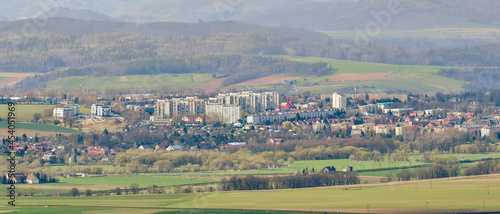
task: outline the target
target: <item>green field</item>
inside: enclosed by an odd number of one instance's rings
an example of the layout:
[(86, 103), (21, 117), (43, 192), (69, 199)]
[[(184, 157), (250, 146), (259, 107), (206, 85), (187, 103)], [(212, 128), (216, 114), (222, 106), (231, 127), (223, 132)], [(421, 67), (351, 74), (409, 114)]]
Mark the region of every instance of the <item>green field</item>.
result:
[(84, 89), (88, 88), (93, 89), (118, 88), (139, 88), (162, 87), (180, 88), (184, 89), (193, 88), (208, 82), (213, 78), (208, 74), (162, 74), (158, 75), (138, 75), (116, 76), (87, 77), (79, 76), (61, 78), (56, 80), (52, 80), (47, 83), (48, 88), (61, 90), (68, 89)]
[[(325, 62), (330, 64), (333, 68), (338, 70), (330, 76), (314, 77), (300, 78), (296, 81), (300, 91), (305, 91), (307, 90), (322, 93), (330, 93), (335, 91), (340, 88), (351, 87), (357, 87), (357, 93), (374, 92), (382, 92), (386, 90), (398, 89), (412, 91), (431, 92), (456, 91), (461, 90), (462, 85), (466, 82), (443, 77), (438, 75), (439, 70), (446, 67), (432, 66), (403, 65), (350, 61), (324, 58), (310, 57), (293, 57), (283, 56), (289, 59), (304, 62)], [(388, 77), (378, 77), (369, 79), (337, 81), (331, 81), (325, 82), (326, 78), (338, 77), (345, 74), (363, 78), (363, 75), (384, 74)], [(301, 87), (305, 83), (312, 83), (317, 81), (319, 86)]]
[[(16, 131), (27, 130), (39, 131), (44, 132), (69, 133), (76, 133), (79, 131), (77, 130), (63, 127), (59, 126), (43, 124), (25, 123), (16, 123), (15, 128), (16, 126)], [(7, 121), (0, 121), (0, 128), (3, 129), (7, 129), (8, 125)]]
[[(35, 113), (39, 113), (43, 115), (45, 110), (49, 109), (53, 109), (56, 105), (28, 105), (21, 104), (14, 106), (16, 107), (15, 112), (16, 117), (16, 121), (29, 121), (33, 120), (33, 114)], [(4, 104), (0, 104), (0, 117), (5, 120), (8, 116), (9, 108), (8, 110), (8, 105)]]
[[(197, 207), (196, 201), (206, 201), (206, 208), (237, 208), (244, 209), (253, 208), (319, 210), (350, 209), (366, 209), (367, 204), (373, 209), (420, 209), (425, 210), (426, 206), (426, 202), (429, 202), (429, 209), (465, 209), (478, 210), (482, 209), (484, 199), (487, 209), (500, 209), (500, 180), (497, 176), (494, 181), (476, 181), (467, 179), (457, 180), (451, 183), (437, 181), (429, 182), (422, 182), (415, 184), (406, 184), (390, 183), (385, 185), (360, 188), (353, 187), (347, 191), (345, 188), (325, 188), (303, 189), (271, 191), (216, 193), (207, 195), (191, 201), (178, 204), (179, 207)], [(490, 194), (487, 193), (487, 184), (490, 184), (489, 190)]]
[[(387, 155), (384, 157), (384, 161), (377, 162), (371, 161), (353, 161), (349, 159), (316, 160), (312, 160), (296, 161), (292, 164), (285, 162), (287, 166), (278, 168), (255, 170), (229, 171), (210, 171), (188, 172), (158, 173), (155, 174), (168, 175), (189, 175), (212, 176), (246, 175), (249, 174), (287, 174), (299, 172), (307, 168), (311, 171), (313, 167), (317, 172), (327, 166), (334, 166), (339, 171), (348, 166), (353, 166), (355, 171), (363, 170), (398, 167), (418, 166), (424, 164), (424, 163), (416, 161), (420, 156), (419, 154), (409, 155), (410, 162), (407, 161), (403, 162), (388, 161)], [(468, 158), (473, 161), (478, 160), (482, 157), (490, 156), (494, 158), (500, 157), (500, 153), (489, 153), (485, 154), (439, 154), (438, 157), (448, 157), (450, 156), (459, 158)], [(375, 172), (360, 172), (359, 175), (366, 176), (384, 176), (387, 170)], [(396, 172), (400, 170), (394, 170), (390, 172)], [(110, 169), (114, 166), (109, 165)]]
[[(483, 203), (486, 211), (500, 211), (500, 174), (492, 175), (467, 177), (447, 178), (443, 179), (395, 183), (359, 185), (298, 189), (258, 191), (221, 192), (209, 193), (200, 193), (169, 195), (144, 195), (76, 197), (28, 197), (18, 199), (17, 204), (22, 205), (47, 205), (51, 207), (55, 205), (74, 206), (110, 206), (114, 209), (121, 207), (161, 208), (166, 209), (172, 208), (225, 209), (239, 209), (246, 210), (250, 209), (269, 210), (295, 210), (325, 212), (366, 212), (368, 204), (370, 211), (383, 213), (392, 212), (426, 212), (427, 204), (430, 211), (437, 212), (472, 212), (483, 211)], [(10, 207), (2, 207), (0, 210), (6, 210)]]
[(167, 186), (184, 185), (204, 183), (215, 182), (221, 181), (218, 179), (208, 177), (204, 178), (197, 177), (175, 176), (144, 175), (122, 175), (118, 176), (112, 175), (107, 176), (102, 176), (80, 177), (60, 178), (60, 183), (42, 184), (39, 185), (50, 185), (73, 186), (78, 186), (99, 184), (110, 185), (116, 185), (129, 186), (133, 183), (137, 183), (141, 187), (146, 187), (155, 184), (158, 186)]

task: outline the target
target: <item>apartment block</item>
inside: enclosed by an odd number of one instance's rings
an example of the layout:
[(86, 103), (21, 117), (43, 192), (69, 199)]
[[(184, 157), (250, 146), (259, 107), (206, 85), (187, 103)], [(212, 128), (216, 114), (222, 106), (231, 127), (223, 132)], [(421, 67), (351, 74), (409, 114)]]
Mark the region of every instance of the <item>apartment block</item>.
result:
[(344, 95), (337, 93), (333, 93), (332, 98), (332, 108), (337, 109), (345, 109), (347, 105), (347, 97)]

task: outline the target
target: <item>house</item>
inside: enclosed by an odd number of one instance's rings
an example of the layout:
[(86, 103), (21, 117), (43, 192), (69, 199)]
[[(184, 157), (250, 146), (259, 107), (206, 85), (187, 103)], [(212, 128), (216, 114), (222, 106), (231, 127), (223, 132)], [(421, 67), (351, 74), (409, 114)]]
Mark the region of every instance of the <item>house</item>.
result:
[(388, 134), (386, 135), (390, 134), (390, 130), (388, 126), (380, 124), (376, 126), (375, 127), (376, 134)]
[(172, 145), (166, 148), (167, 151), (179, 151), (184, 149), (180, 146), (178, 145), (177, 145)]
[(12, 183), (24, 183), (27, 177), (26, 173), (13, 173), (12, 175), (14, 176), (8, 178), (14, 182)]
[(155, 150), (165, 150), (166, 148), (166, 147), (163, 143), (155, 146)]
[(75, 176), (78, 177), (86, 177), (89, 175), (85, 173), (75, 173)]
[(144, 150), (151, 148), (147, 145), (142, 145), (138, 148)]
[(327, 166), (325, 167), (320, 171), (326, 173), (332, 172), (336, 172), (336, 168), (333, 166)]
[(281, 138), (269, 138), (267, 141), (268, 144), (274, 144), (278, 145), (282, 143), (283, 141), (283, 139)]
[(39, 183), (39, 179), (35, 176), (33, 175), (29, 175), (26, 179), (26, 183), (31, 184), (37, 184)]
[(87, 149), (87, 153), (90, 155), (104, 155), (107, 149), (100, 147), (90, 147), (88, 148)]

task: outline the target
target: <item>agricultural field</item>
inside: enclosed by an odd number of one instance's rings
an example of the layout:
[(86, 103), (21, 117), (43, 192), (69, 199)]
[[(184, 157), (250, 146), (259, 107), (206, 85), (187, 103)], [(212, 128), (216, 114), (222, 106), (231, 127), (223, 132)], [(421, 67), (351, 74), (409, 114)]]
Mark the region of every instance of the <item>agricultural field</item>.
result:
[[(20, 104), (15, 106), (16, 107), (15, 111), (16, 117), (16, 122), (19, 121), (29, 121), (33, 120), (33, 114), (35, 113), (39, 113), (43, 115), (45, 110), (52, 109), (56, 106), (54, 105), (28, 105)], [(3, 120), (7, 118), (7, 113), (9, 112), (8, 105), (4, 104), (0, 104), (0, 116)]]
[[(112, 76), (90, 77), (79, 76), (62, 78), (47, 82), (48, 88), (61, 90), (66, 89), (98, 89), (111, 88), (134, 88), (167, 87), (185, 89), (195, 88), (200, 89), (211, 89), (220, 88), (225, 89), (237, 87), (253, 86), (255, 88), (261, 88), (287, 80), (288, 81), (297, 80), (298, 91), (307, 91), (322, 93), (331, 93), (341, 88), (350, 87), (357, 87), (357, 92), (361, 93), (370, 92), (381, 92), (387, 90), (397, 89), (422, 92), (452, 91), (459, 91), (465, 82), (444, 77), (438, 75), (439, 70), (447, 67), (433, 66), (401, 65), (341, 60), (326, 58), (278, 56), (297, 61), (314, 63), (315, 62), (325, 62), (331, 64), (336, 71), (330, 75), (318, 77), (312, 76), (299, 76), (283, 75), (264, 77), (228, 86), (222, 87), (223, 78), (213, 80), (209, 74), (175, 74)], [(317, 82), (317, 85), (311, 86), (304, 86), (304, 84), (313, 84)]]
[(79, 177), (60, 178), (60, 182), (53, 184), (40, 184), (43, 185), (79, 186), (90, 185), (98, 185), (129, 186), (133, 183), (137, 183), (141, 187), (146, 187), (155, 184), (158, 186), (167, 186), (184, 185), (204, 183), (217, 182), (221, 180), (217, 178), (203, 177), (170, 176), (144, 175), (121, 175), (117, 176), (113, 175), (107, 176), (101, 176)]
[[(409, 161), (401, 162), (389, 161), (387, 156), (384, 157), (384, 161), (377, 162), (371, 161), (353, 161), (349, 159), (316, 160), (312, 160), (294, 161), (292, 165), (288, 162), (285, 162), (286, 167), (268, 169), (254, 170), (230, 171), (210, 171), (188, 172), (158, 173), (155, 174), (168, 175), (188, 175), (211, 176), (224, 176), (239, 175), (260, 174), (264, 175), (281, 174), (287, 174), (300, 172), (304, 169), (312, 170), (314, 168), (316, 172), (327, 166), (334, 166), (338, 171), (349, 166), (353, 166), (355, 171), (362, 170), (379, 169), (399, 167), (419, 166), (425, 164), (416, 160), (421, 157), (419, 154), (409, 155)], [(472, 161), (476, 161), (483, 157), (491, 156), (493, 158), (500, 158), (500, 153), (488, 153), (486, 154), (439, 154), (438, 157), (456, 157), (459, 159), (464, 158), (468, 158)], [(364, 176), (378, 176), (383, 177), (388, 170), (380, 170), (382, 171), (368, 172), (359, 172), (359, 175)], [(467, 168), (466, 164), (461, 164), (461, 168)], [(389, 170), (392, 172), (400, 171), (400, 169), (395, 170)], [(111, 170), (113, 166), (108, 166)]]
[(51, 89), (63, 90), (66, 89), (80, 89), (85, 90), (86, 88), (93, 89), (115, 88), (119, 89), (124, 88), (141, 88), (164, 87), (183, 89), (190, 89), (201, 85), (207, 83), (212, 80), (211, 76), (208, 74), (162, 74), (158, 75), (137, 75), (115, 76), (88, 77), (80, 76), (66, 77), (50, 81), (47, 83), (47, 87)]
[[(79, 131), (77, 130), (63, 127), (59, 126), (43, 124), (25, 123), (20, 123), (16, 121), (16, 135), (21, 135), (24, 133), (28, 133), (25, 135), (29, 136), (33, 136), (33, 133), (39, 133), (43, 135), (50, 133), (76, 133)], [(7, 127), (8, 127), (7, 121), (0, 121), (0, 134), (2, 134), (6, 135), (7, 131), (8, 131)]]
[[(230, 209), (226, 212), (231, 214), (231, 210), (252, 210), (271, 211), (276, 210), (312, 212), (345, 212), (412, 213), (426, 213), (428, 208), (429, 213), (479, 212), (483, 211), (492, 212), (500, 212), (500, 174), (476, 176), (448, 178), (429, 180), (375, 184), (369, 184), (297, 189), (203, 193), (181, 194), (108, 196), (78, 197), (24, 197), (17, 200), (18, 205), (15, 209), (29, 209), (36, 205), (47, 206), (39, 208), (59, 208), (56, 206), (70, 206), (75, 209), (79, 208), (86, 209), (88, 205), (103, 206), (99, 209), (109, 209), (109, 213), (119, 213), (121, 208), (134, 209), (132, 208), (155, 209), (144, 213), (154, 213), (162, 211), (170, 211), (185, 212), (189, 210), (174, 210), (178, 209), (200, 209), (193, 212), (205, 213), (216, 212), (209, 210)], [(0, 210), (13, 210), (12, 207), (0, 207)], [(63, 210), (53, 212), (58, 213)]]
[(2, 88), (6, 86), (11, 86), (20, 81), (24, 78), (27, 77), (36, 75), (36, 73), (18, 73), (4, 72), (0, 72), (0, 88)]
[[(289, 59), (304, 62), (325, 62), (330, 64), (336, 70), (331, 76), (313, 77), (305, 77), (297, 79), (297, 86), (299, 91), (307, 91), (322, 93), (331, 93), (341, 88), (349, 87), (351, 88), (356, 87), (358, 93), (373, 92), (381, 92), (385, 90), (402, 89), (400, 90), (427, 92), (459, 91), (465, 82), (444, 77), (438, 75), (439, 70), (447, 67), (433, 66), (401, 65), (351, 61), (324, 58), (310, 57), (293, 57), (283, 56)], [(320, 85), (310, 86), (303, 86), (303, 84), (317, 83)]]

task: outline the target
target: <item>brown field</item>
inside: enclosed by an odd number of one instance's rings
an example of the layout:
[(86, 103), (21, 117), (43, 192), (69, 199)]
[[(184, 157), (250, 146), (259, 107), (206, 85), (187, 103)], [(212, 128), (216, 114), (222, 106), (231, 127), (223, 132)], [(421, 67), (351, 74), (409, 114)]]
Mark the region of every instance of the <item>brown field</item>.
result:
[(32, 76), (36, 75), (36, 73), (16, 73), (0, 72), (0, 77), (5, 77), (7, 78), (1, 81), (0, 82), (0, 87), (9, 86), (13, 85), (25, 78), (25, 77)]
[(227, 78), (218, 78), (220, 79), (215, 79), (209, 82), (196, 87), (194, 88), (199, 89), (213, 89), (217, 88), (222, 87), (222, 82)]
[(251, 80), (250, 80), (240, 83), (233, 85), (236, 86), (242, 86), (255, 85), (259, 85), (272, 84), (279, 83), (286, 80), (286, 81), (290, 81), (298, 79), (298, 77), (261, 77), (263, 78), (259, 78)]
[(328, 79), (328, 81), (354, 81), (363, 80), (382, 79), (387, 79), (390, 75), (392, 73), (360, 73), (356, 74), (344, 73), (339, 75)]
[[(37, 133), (41, 136), (52, 136), (58, 134), (67, 135), (71, 135), (71, 133), (50, 132), (43, 131), (29, 130), (17, 129), (15, 130), (16, 136), (21, 136), (24, 134), (26, 134), (28, 136), (34, 136), (36, 132)], [(0, 129), (0, 136), (7, 136), (8, 134), (8, 129)]]

